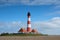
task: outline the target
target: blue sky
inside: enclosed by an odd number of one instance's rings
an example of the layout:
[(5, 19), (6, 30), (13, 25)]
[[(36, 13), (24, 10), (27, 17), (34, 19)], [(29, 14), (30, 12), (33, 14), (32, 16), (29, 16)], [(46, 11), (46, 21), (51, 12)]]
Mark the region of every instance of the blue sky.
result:
[(15, 32), (16, 32), (22, 27), (26, 28), (27, 26), (26, 27), (27, 23), (27, 16), (28, 10), (31, 14), (31, 22), (32, 28), (36, 29), (40, 32), (44, 34), (55, 35), (60, 35), (60, 31), (59, 33), (60, 29), (60, 0), (45, 0), (47, 1), (41, 0), (0, 0), (0, 33), (7, 32), (11, 33), (12, 31), (12, 33)]

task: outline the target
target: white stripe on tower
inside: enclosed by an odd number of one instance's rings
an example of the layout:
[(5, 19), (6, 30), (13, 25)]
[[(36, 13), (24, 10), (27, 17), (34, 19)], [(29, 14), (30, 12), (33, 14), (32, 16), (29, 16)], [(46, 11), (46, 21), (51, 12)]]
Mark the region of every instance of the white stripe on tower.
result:
[(29, 25), (27, 26), (31, 28), (31, 24), (27, 24)]
[(28, 20), (31, 21), (31, 18), (29, 16)]
[(27, 32), (31, 32), (31, 21), (30, 16), (30, 12), (28, 12), (28, 16), (27, 14), (28, 18), (27, 25)]

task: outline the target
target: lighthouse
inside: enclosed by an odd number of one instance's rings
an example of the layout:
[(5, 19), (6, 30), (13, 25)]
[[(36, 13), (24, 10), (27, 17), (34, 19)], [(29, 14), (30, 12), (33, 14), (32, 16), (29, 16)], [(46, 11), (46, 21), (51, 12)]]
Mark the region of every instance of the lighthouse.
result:
[(37, 34), (39, 32), (35, 29), (31, 29), (31, 16), (30, 12), (28, 12), (27, 17), (27, 28), (26, 29), (22, 28), (17, 32), (22, 33), (30, 33)]
[(31, 20), (30, 15), (31, 17), (30, 12), (28, 12), (27, 17), (28, 17), (27, 24), (27, 31), (28, 33), (31, 32)]

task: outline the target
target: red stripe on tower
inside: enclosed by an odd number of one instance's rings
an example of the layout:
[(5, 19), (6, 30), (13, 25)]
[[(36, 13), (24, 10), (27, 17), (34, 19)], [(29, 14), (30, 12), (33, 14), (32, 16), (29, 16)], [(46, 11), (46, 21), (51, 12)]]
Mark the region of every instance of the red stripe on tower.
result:
[(31, 32), (31, 21), (30, 16), (30, 12), (28, 12), (28, 16), (27, 14), (28, 18), (27, 25), (27, 32)]
[(29, 24), (30, 24), (30, 21), (26, 22)]

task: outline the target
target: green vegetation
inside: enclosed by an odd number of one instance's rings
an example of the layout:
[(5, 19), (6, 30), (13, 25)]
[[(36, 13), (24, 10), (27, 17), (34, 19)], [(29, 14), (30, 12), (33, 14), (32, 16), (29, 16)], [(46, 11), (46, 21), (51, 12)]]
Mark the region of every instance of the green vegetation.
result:
[(0, 34), (0, 36), (49, 36), (46, 34), (37, 34), (27, 33), (29, 34), (23, 33), (9, 33), (11, 34), (7, 33), (4, 33)]

